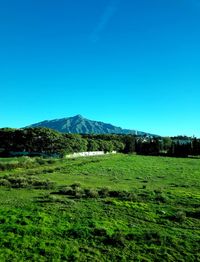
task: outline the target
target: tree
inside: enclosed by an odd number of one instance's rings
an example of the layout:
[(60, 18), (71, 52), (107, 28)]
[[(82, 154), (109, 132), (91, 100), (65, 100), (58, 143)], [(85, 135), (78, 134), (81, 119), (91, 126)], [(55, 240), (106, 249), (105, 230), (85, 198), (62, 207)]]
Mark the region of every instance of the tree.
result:
[(195, 137), (192, 141), (192, 154), (195, 155), (200, 155), (200, 140), (196, 138)]
[(87, 140), (82, 138), (81, 135), (77, 134), (65, 134), (65, 138), (69, 139), (70, 141), (73, 152), (83, 152), (87, 151)]
[(172, 139), (169, 137), (164, 137), (162, 138), (163, 150), (169, 152), (172, 145)]
[(113, 149), (118, 152), (123, 152), (124, 148), (125, 148), (125, 144), (117, 140), (112, 140), (114, 141), (111, 141), (113, 145)]
[(104, 151), (105, 153), (110, 152), (112, 152), (114, 147), (113, 146), (112, 142), (110, 141), (98, 140), (98, 142), (100, 150)]
[(99, 146), (98, 142), (93, 139), (87, 139), (87, 150), (90, 151), (98, 151), (99, 150)]
[(136, 140), (134, 136), (132, 135), (124, 135), (122, 139), (124, 144), (124, 148), (123, 152), (126, 153), (131, 153), (135, 152), (136, 148)]

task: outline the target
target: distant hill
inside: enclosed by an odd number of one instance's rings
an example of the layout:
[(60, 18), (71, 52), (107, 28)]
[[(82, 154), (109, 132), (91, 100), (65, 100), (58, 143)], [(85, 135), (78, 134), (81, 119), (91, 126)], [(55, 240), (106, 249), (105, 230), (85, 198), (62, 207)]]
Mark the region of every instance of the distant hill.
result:
[(53, 129), (63, 133), (69, 133), (88, 134), (124, 134), (145, 135), (153, 135), (148, 133), (139, 131), (126, 129), (122, 129), (121, 127), (117, 127), (113, 125), (97, 121), (95, 121), (87, 119), (80, 115), (75, 115), (77, 116), (65, 118), (52, 120), (48, 121), (47, 120), (37, 123), (31, 125), (28, 127), (45, 127)]

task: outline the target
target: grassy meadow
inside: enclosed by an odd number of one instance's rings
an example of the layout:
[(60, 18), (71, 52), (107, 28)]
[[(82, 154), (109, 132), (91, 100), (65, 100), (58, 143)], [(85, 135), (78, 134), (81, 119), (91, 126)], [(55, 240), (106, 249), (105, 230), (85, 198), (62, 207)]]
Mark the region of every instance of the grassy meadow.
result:
[(0, 261), (93, 261), (200, 261), (200, 159), (156, 157), (117, 154), (104, 156), (72, 159), (48, 159), (24, 157), (20, 158), (0, 159)]

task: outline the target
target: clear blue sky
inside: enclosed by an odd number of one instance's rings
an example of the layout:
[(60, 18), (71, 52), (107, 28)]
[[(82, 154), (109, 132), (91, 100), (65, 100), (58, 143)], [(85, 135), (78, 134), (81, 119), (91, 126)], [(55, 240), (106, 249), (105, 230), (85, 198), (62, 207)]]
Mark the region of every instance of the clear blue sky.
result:
[(192, 0), (83, 0), (0, 0), (0, 88), (1, 94), (0, 127), (20, 127), (43, 120), (66, 117), (81, 114), (87, 118), (111, 123), (122, 127), (151, 132), (162, 135), (195, 135), (200, 137), (200, 0)]

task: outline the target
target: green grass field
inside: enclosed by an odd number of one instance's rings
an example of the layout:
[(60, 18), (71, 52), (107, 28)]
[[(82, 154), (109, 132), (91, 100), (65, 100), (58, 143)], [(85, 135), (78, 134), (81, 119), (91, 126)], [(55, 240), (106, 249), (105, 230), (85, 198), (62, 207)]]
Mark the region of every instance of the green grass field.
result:
[(0, 261), (120, 261), (200, 261), (200, 159), (149, 157), (119, 154), (119, 155), (61, 160), (35, 158), (31, 159), (26, 157), (0, 160)]

